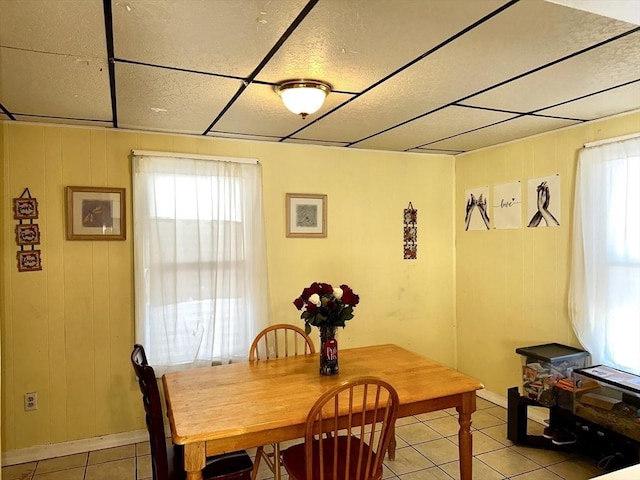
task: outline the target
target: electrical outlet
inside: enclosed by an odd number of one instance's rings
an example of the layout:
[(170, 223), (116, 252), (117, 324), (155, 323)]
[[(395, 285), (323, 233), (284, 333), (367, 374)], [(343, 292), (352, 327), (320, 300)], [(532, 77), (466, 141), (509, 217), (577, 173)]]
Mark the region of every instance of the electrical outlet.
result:
[(24, 398), (24, 407), (25, 411), (28, 411), (37, 410), (37, 393), (35, 392), (31, 392), (29, 393), (25, 393)]

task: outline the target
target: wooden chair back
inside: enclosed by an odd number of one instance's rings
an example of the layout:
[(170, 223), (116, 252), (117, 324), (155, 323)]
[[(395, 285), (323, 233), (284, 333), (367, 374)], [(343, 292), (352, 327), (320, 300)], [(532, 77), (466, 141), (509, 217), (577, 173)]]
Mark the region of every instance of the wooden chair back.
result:
[(314, 354), (316, 351), (313, 342), (307, 334), (300, 328), (296, 326), (287, 324), (276, 324), (266, 328), (259, 333), (254, 340), (250, 348), (249, 357), (249, 361), (266, 360), (308, 354)]
[(393, 434), (393, 429), (397, 416), (399, 401), (397, 392), (389, 383), (374, 377), (361, 377), (346, 382), (328, 391), (320, 397), (309, 412), (306, 423), (305, 446), (306, 480), (369, 480), (381, 478), (383, 460)]
[(135, 344), (131, 356), (131, 362), (137, 378), (143, 398), (143, 404), (145, 412), (147, 429), (149, 433), (153, 479), (156, 480), (170, 480), (169, 475), (170, 467), (167, 452), (162, 408), (160, 395), (154, 371), (152, 367), (148, 365), (146, 354), (142, 345)]

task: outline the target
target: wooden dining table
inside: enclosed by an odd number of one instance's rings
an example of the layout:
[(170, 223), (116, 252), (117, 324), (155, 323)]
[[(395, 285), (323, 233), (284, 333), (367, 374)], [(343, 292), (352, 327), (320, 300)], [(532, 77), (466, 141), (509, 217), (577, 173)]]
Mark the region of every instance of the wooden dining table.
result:
[(339, 350), (339, 374), (332, 376), (319, 375), (319, 359), (317, 354), (192, 369), (168, 373), (162, 376), (173, 443), (184, 446), (184, 466), (188, 480), (201, 480), (207, 456), (302, 438), (308, 412), (317, 399), (326, 391), (348, 379), (361, 376), (375, 376), (386, 380), (397, 390), (400, 402), (398, 418), (455, 407), (458, 413), (460, 473), (461, 480), (472, 480), (472, 449), (471, 416), (476, 408), (476, 391), (484, 387), (479, 381), (429, 359), (395, 345), (389, 344)]

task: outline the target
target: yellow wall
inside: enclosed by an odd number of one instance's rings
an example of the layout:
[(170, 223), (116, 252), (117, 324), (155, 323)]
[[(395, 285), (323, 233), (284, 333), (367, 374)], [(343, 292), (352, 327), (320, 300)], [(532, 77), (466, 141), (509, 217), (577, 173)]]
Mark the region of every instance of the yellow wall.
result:
[[(144, 428), (140, 396), (129, 362), (133, 336), (131, 223), (126, 242), (65, 241), (64, 189), (66, 185), (127, 187), (127, 217), (131, 218), (130, 150), (141, 149), (256, 158), (262, 163), (270, 291), (270, 322), (301, 323), (292, 301), (310, 282), (349, 283), (362, 298), (354, 319), (338, 337), (342, 347), (388, 342), (399, 344), (450, 366), (455, 364), (454, 210), (454, 157), (419, 155), (156, 134), (9, 122), (0, 124), (2, 156), (2, 256), (0, 262), (2, 339), (2, 450), (11, 450)], [(43, 271), (17, 273), (15, 257), (14, 221), (9, 214), (12, 200), (27, 186), (39, 202)], [(286, 192), (328, 194), (328, 239), (285, 239), (284, 210)], [(403, 210), (410, 200), (418, 211), (418, 261), (402, 260)], [(32, 391), (38, 392), (39, 410), (23, 412), (23, 394)]]
[[(506, 396), (506, 389), (521, 384), (520, 373), (521, 357), (514, 352), (517, 347), (554, 342), (580, 347), (569, 322), (567, 306), (574, 187), (578, 150), (586, 143), (640, 131), (640, 113), (629, 114), (458, 156), (456, 160), (456, 251), (457, 345), (459, 370), (482, 380), (488, 390)], [(523, 225), (526, 225), (527, 179), (555, 174), (561, 174), (561, 225), (557, 228), (522, 228), (514, 230), (464, 231), (465, 190), (489, 185), (492, 198), (494, 185), (521, 180), (523, 188)]]

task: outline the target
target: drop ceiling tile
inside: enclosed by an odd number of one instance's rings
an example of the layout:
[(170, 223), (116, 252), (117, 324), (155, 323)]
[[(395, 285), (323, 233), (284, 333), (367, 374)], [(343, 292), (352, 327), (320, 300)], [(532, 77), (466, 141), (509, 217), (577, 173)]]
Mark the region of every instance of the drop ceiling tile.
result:
[(79, 126), (111, 128), (114, 125), (109, 121), (98, 121), (75, 119), (63, 118), (43, 117), (35, 115), (15, 115), (16, 121), (29, 122), (55, 124), (75, 125)]
[[(586, 95), (630, 81), (638, 79), (640, 68), (640, 31), (584, 53), (474, 97), (465, 101), (466, 104), (495, 108), (508, 108), (527, 112), (554, 105), (560, 102)], [(625, 52), (624, 58), (617, 55), (620, 50)]]
[(256, 78), (273, 83), (292, 78), (315, 78), (331, 83), (335, 90), (351, 92), (360, 92), (382, 78), (408, 63), (475, 22), (503, 4), (503, 0), (456, 0), (454, 7), (450, 0), (432, 0), (427, 3), (413, 0), (349, 0), (323, 0), (316, 5), (310, 13)]
[(280, 137), (272, 137), (256, 135), (236, 134), (226, 132), (210, 131), (207, 136), (219, 138), (231, 139), (250, 140), (268, 142), (278, 142), (280, 139)]
[(542, 117), (533, 117), (529, 116), (518, 118), (500, 123), (499, 124), (427, 145), (423, 148), (451, 149), (449, 150), (469, 151), (526, 137), (569, 126), (578, 123), (570, 120), (553, 119)]
[(267, 54), (305, 5), (306, 0), (279, 0), (275, 1), (255, 0), (232, 1), (226, 0), (201, 0), (179, 1), (136, 0), (128, 2), (113, 2), (114, 51), (117, 58), (212, 73), (244, 77), (248, 76)]
[(340, 147), (344, 147), (347, 145), (346, 143), (326, 141), (311, 141), (302, 139), (294, 138), (288, 138), (284, 140), (283, 139), (283, 143), (309, 144), (318, 145), (329, 146)]
[(0, 101), (11, 113), (107, 121), (112, 119), (111, 107), (108, 69), (106, 60), (84, 58), (1, 48), (0, 53)]
[[(573, 51), (596, 43), (628, 28), (627, 24), (578, 11), (569, 16), (565, 7), (543, 2), (520, 2), (369, 91), (330, 115), (311, 124), (296, 136), (300, 138), (355, 142), (428, 112), (445, 106), (544, 64), (562, 57)], [(581, 30), (588, 27), (587, 33)]]
[(415, 149), (412, 149), (408, 152), (415, 153), (435, 154), (444, 155), (457, 155), (463, 153), (462, 151), (454, 150), (444, 150), (424, 148), (419, 148)]
[(513, 117), (513, 114), (451, 106), (438, 111), (431, 114), (358, 143), (352, 146), (359, 148), (399, 150), (409, 150), (435, 141), (498, 122)]
[(118, 120), (119, 127), (146, 130), (166, 131), (182, 133), (202, 134), (240, 88), (241, 82), (237, 80), (193, 73), (135, 65), (118, 63), (116, 69)]
[(104, 33), (105, 26), (103, 8), (103, 2), (99, 0), (67, 0), (62, 1), (22, 0), (0, 0), (0, 45), (23, 50), (53, 53), (64, 55), (106, 58), (106, 41)]
[(627, 85), (561, 105), (540, 111), (539, 114), (585, 119), (589, 120), (608, 116), (622, 112), (640, 109), (640, 80)]
[(320, 110), (304, 119), (288, 111), (279, 96), (270, 85), (258, 84), (250, 84), (219, 121), (214, 125), (214, 129), (220, 131), (259, 135), (273, 135), (284, 137), (296, 131), (336, 106), (351, 98), (351, 95), (331, 93)]

